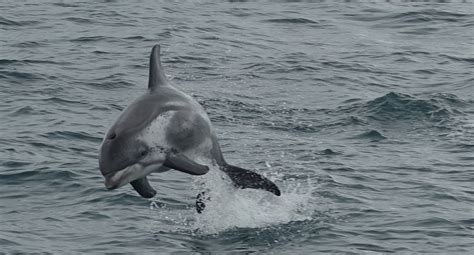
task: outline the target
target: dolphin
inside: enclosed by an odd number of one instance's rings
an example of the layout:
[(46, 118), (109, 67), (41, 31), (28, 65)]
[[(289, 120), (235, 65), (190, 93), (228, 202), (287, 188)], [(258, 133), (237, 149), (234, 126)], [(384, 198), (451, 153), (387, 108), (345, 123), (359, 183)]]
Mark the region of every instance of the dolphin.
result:
[[(160, 60), (160, 45), (155, 45), (152, 49), (149, 62), (149, 80), (146, 92), (129, 105), (121, 114), (105, 135), (100, 148), (99, 159), (99, 168), (105, 179), (105, 187), (110, 190), (118, 188), (128, 183), (144, 198), (150, 198), (156, 195), (156, 190), (152, 187), (147, 179), (148, 175), (154, 172), (164, 172), (172, 169), (193, 175), (203, 175), (207, 173), (211, 164), (216, 166), (227, 175), (235, 186), (239, 188), (248, 188), (266, 190), (280, 197), (281, 193), (277, 185), (268, 179), (254, 172), (228, 164), (224, 159), (215, 133), (213, 129), (209, 118), (200, 104), (190, 96), (173, 87), (166, 78)], [(202, 192), (197, 197), (198, 212), (203, 209)]]

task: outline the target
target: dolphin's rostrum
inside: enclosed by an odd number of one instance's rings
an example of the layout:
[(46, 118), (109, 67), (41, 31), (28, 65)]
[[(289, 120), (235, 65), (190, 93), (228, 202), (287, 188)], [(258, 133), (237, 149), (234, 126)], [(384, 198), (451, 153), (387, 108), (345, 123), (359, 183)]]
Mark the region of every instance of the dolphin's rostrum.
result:
[[(105, 136), (100, 149), (99, 164), (100, 170), (105, 179), (105, 185), (107, 189), (114, 189), (129, 183), (142, 196), (146, 198), (152, 198), (156, 193), (147, 180), (147, 175), (153, 172), (162, 172), (173, 169), (194, 175), (203, 175), (209, 171), (208, 165), (215, 164), (228, 175), (236, 187), (243, 188), (262, 189), (279, 196), (281, 191), (273, 182), (262, 176), (251, 171), (227, 164), (222, 154), (210, 121), (202, 107), (191, 97), (171, 86), (167, 80), (160, 62), (160, 45), (155, 45), (152, 50), (150, 58), (148, 90), (124, 110)], [(199, 212), (204, 208), (198, 208)]]

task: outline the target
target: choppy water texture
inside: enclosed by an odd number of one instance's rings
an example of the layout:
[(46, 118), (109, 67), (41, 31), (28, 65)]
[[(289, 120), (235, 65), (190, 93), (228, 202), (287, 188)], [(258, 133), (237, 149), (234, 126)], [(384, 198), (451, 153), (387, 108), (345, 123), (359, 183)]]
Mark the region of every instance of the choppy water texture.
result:
[[(120, 252), (153, 253), (186, 252), (304, 254), (319, 252), (469, 253), (473, 249), (474, 213), (474, 102), (473, 3), (465, 3), (265, 3), (150, 2), (107, 1), (69, 2), (3, 1), (0, 5), (0, 244), (2, 252)], [(175, 86), (192, 95), (205, 107), (218, 133), (225, 156), (231, 163), (257, 171), (275, 181), (283, 191), (281, 198), (256, 190), (236, 190), (218, 177), (215, 169), (207, 176), (197, 178), (174, 171), (152, 175), (151, 180), (159, 193), (152, 201), (141, 198), (129, 186), (106, 192), (98, 167), (98, 148), (104, 133), (125, 107), (146, 89), (149, 51), (156, 42), (162, 44), (164, 68)], [(198, 215), (194, 209), (194, 196), (202, 190), (196, 184), (202, 181), (213, 190), (212, 200), (204, 214)]]

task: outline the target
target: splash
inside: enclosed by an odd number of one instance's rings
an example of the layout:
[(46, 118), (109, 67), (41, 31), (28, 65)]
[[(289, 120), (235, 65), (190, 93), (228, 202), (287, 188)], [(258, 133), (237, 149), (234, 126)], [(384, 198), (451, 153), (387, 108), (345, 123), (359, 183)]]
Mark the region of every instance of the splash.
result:
[(278, 184), (282, 192), (280, 197), (268, 192), (252, 189), (238, 189), (234, 187), (228, 177), (216, 167), (212, 167), (210, 172), (194, 180), (190, 193), (195, 194), (205, 191), (209, 200), (205, 202), (206, 206), (201, 214), (197, 213), (194, 204), (195, 196), (182, 199), (193, 199), (192, 203), (176, 205), (161, 202), (155, 198), (150, 203), (151, 216), (155, 219), (151, 225), (151, 233), (156, 230), (170, 227), (169, 231), (192, 234), (201, 235), (217, 234), (224, 231), (240, 228), (263, 228), (298, 221), (312, 220), (318, 204), (313, 194), (317, 187), (311, 180), (302, 178), (285, 180), (284, 175), (279, 175), (275, 172), (270, 176), (265, 176)]
[[(282, 195), (278, 197), (268, 192), (251, 189), (238, 189), (234, 187), (224, 173), (216, 169), (212, 169), (207, 175), (199, 178), (194, 184), (198, 189), (205, 190), (211, 200), (206, 202), (206, 207), (202, 214), (194, 213), (195, 221), (191, 224), (195, 231), (204, 234), (214, 234), (234, 228), (257, 228), (297, 221), (310, 220), (315, 208), (316, 204), (311, 195), (313, 188), (308, 181), (308, 185), (303, 185), (299, 183), (282, 191)], [(275, 178), (268, 178), (278, 183)]]

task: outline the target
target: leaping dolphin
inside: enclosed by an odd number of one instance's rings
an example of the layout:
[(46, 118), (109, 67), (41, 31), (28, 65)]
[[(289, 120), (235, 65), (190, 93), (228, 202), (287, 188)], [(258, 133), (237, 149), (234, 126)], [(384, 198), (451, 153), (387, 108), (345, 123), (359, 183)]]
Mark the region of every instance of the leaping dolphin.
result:
[(224, 159), (209, 118), (200, 104), (191, 97), (171, 86), (165, 76), (160, 59), (160, 46), (155, 44), (151, 53), (149, 67), (149, 81), (147, 91), (124, 110), (106, 134), (101, 145), (99, 159), (99, 167), (102, 174), (105, 178), (105, 185), (107, 189), (115, 189), (129, 183), (142, 197), (149, 198), (153, 197), (156, 193), (147, 180), (147, 175), (153, 172), (162, 172), (173, 169), (194, 175), (205, 175), (209, 170), (208, 164), (217, 165), (220, 170), (227, 174), (236, 187), (266, 190), (278, 196), (281, 194), (278, 186), (268, 179), (254, 172), (228, 164)]

